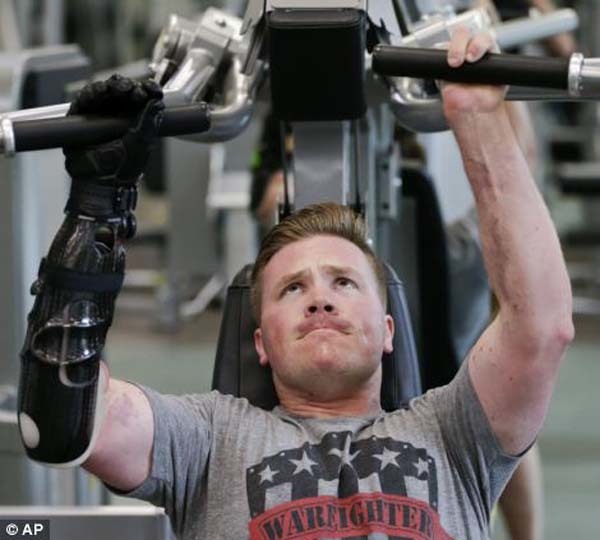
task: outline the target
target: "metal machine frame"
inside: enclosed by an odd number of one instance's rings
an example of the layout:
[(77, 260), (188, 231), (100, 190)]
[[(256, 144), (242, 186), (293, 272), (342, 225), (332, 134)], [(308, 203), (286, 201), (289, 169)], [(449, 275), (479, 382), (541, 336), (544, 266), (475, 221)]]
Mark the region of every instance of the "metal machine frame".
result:
[[(320, 200), (333, 200), (346, 205), (360, 190), (361, 200), (366, 201), (367, 223), (396, 218), (394, 194), (400, 184), (395, 174), (394, 152), (381, 150), (391, 147), (390, 128), (395, 121), (415, 131), (428, 132), (446, 129), (439, 96), (432, 93), (422, 79), (377, 74), (373, 67), (378, 51), (373, 51), (366, 58), (369, 111), (364, 120), (351, 127), (350, 122), (333, 122), (328, 124), (302, 123), (294, 127), (296, 146), (293, 201), (295, 209)], [(215, 142), (234, 138), (247, 126), (253, 110), (256, 92), (266, 75), (268, 64), (264, 56), (265, 18), (274, 11), (314, 9), (314, 3), (306, 0), (249, 0), (243, 20), (214, 8), (207, 9), (196, 22), (172, 15), (157, 42), (149, 69), (163, 86), (167, 108), (200, 103), (210, 87), (214, 97), (209, 106), (210, 129), (187, 127), (185, 138), (199, 142)], [(429, 48), (448, 40), (456, 25), (465, 24), (474, 29), (492, 29), (500, 46), (509, 46), (574, 28), (577, 24), (577, 15), (571, 10), (562, 10), (552, 15), (494, 26), (485, 9), (472, 9), (456, 15), (447, 2), (429, 2), (429, 12), (420, 13), (420, 20), (409, 20), (410, 15), (418, 13), (416, 4), (408, 0), (336, 0), (327, 4), (327, 9), (352, 9), (364, 12), (382, 42), (394, 47)], [(597, 61), (574, 54), (568, 69), (568, 92), (530, 89), (509, 94), (508, 99), (577, 99), (597, 95)], [(15, 141), (15, 123), (27, 119), (60, 117), (66, 113), (66, 105), (7, 114), (0, 117), (0, 149), (8, 156), (19, 148)], [(328, 151), (314, 142), (327, 131)]]

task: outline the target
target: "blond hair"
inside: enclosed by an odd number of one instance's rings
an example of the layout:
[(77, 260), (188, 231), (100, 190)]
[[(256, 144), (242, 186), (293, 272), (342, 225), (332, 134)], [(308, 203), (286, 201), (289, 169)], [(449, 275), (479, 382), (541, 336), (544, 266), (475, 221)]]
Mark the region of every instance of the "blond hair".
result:
[(321, 203), (308, 206), (287, 217), (269, 231), (263, 240), (253, 268), (251, 279), (251, 297), (253, 312), (257, 321), (260, 323), (262, 285), (261, 287), (262, 272), (273, 256), (285, 246), (297, 241), (319, 235), (335, 236), (348, 240), (358, 247), (366, 256), (374, 272), (380, 298), (385, 308), (387, 300), (386, 275), (383, 265), (374, 253), (367, 241), (366, 226), (364, 220), (352, 208), (333, 203)]

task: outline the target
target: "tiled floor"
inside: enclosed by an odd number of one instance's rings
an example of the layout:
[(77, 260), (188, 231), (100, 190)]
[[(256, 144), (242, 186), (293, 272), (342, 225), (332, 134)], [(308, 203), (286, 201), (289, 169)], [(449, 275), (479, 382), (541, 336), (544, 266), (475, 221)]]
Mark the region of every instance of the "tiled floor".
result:
[[(568, 353), (552, 403), (546, 425), (540, 437), (540, 445), (544, 470), (544, 486), (546, 510), (546, 540), (600, 539), (600, 525), (597, 520), (600, 498), (600, 320), (589, 317), (576, 319), (577, 337)], [(203, 314), (196, 322), (186, 325), (181, 333), (170, 335), (157, 332), (148, 318), (135, 317), (122, 313), (116, 319), (110, 336), (108, 351), (112, 374), (117, 377), (134, 380), (165, 392), (182, 393), (208, 390), (210, 386), (213, 360), (220, 315), (218, 311)], [(499, 527), (494, 537), (505, 538)]]

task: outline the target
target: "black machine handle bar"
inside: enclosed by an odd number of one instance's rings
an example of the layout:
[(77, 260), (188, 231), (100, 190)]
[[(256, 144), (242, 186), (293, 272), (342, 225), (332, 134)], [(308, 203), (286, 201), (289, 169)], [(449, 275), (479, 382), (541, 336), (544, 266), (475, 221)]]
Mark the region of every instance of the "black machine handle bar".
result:
[[(389, 76), (444, 80), (454, 82), (488, 84), (499, 84), (568, 90), (570, 60), (566, 59), (489, 53), (476, 63), (466, 63), (456, 69), (447, 64), (447, 51), (443, 50), (378, 45), (373, 49), (372, 66), (376, 73)], [(14, 150), (18, 152), (70, 146), (97, 144), (121, 137), (130, 125), (130, 119), (112, 117), (66, 116), (64, 117), (30, 120), (15, 120), (11, 123), (14, 139)], [(206, 102), (165, 109), (163, 122), (159, 131), (160, 136), (173, 136), (206, 132), (211, 128), (210, 111)]]
[[(71, 146), (82, 146), (96, 144), (109, 141), (122, 136), (131, 125), (131, 119), (114, 117), (100, 117), (75, 115), (56, 118), (16, 121), (12, 125), (16, 152)], [(206, 132), (210, 127), (210, 112), (206, 103), (165, 109), (162, 123), (158, 133), (162, 137)]]
[(449, 66), (447, 60), (447, 51), (443, 50), (378, 45), (373, 49), (372, 64), (374, 72), (389, 76), (444, 80), (450, 82), (510, 85), (568, 90), (570, 59), (489, 53), (477, 62), (464, 64), (457, 68)]

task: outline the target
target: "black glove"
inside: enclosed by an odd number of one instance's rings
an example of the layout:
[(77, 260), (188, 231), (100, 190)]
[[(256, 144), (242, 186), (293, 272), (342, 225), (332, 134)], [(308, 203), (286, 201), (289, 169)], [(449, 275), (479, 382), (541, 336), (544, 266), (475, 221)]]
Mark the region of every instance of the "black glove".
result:
[(69, 147), (63, 149), (66, 158), (65, 166), (72, 179), (72, 186), (66, 209), (70, 214), (111, 222), (122, 221), (124, 238), (131, 237), (134, 232), (132, 211), (135, 207), (137, 196), (136, 186), (154, 146), (164, 107), (162, 100), (162, 89), (152, 81), (136, 82), (114, 74), (109, 80), (90, 84), (83, 89), (70, 107), (68, 114), (88, 115), (123, 116), (136, 118), (132, 128), (120, 139), (96, 146), (80, 148)]
[(136, 200), (136, 185), (153, 146), (162, 115), (161, 89), (152, 82), (137, 83), (116, 75), (105, 82), (96, 82), (85, 87), (70, 108), (69, 114), (81, 114), (132, 117), (133, 125), (122, 138), (92, 147), (64, 149), (67, 170), (73, 179), (66, 209), (67, 215), (40, 267), (38, 279), (31, 288), (36, 300), (28, 318), (28, 329), (21, 356), (22, 364), (19, 391), (19, 419), (22, 438), (28, 455), (38, 461), (64, 465), (81, 463), (91, 451), (98, 426), (96, 410), (99, 402), (98, 382), (101, 355), (114, 310), (114, 302), (122, 284), (125, 262), (123, 240), (132, 236), (135, 228), (132, 211)]

